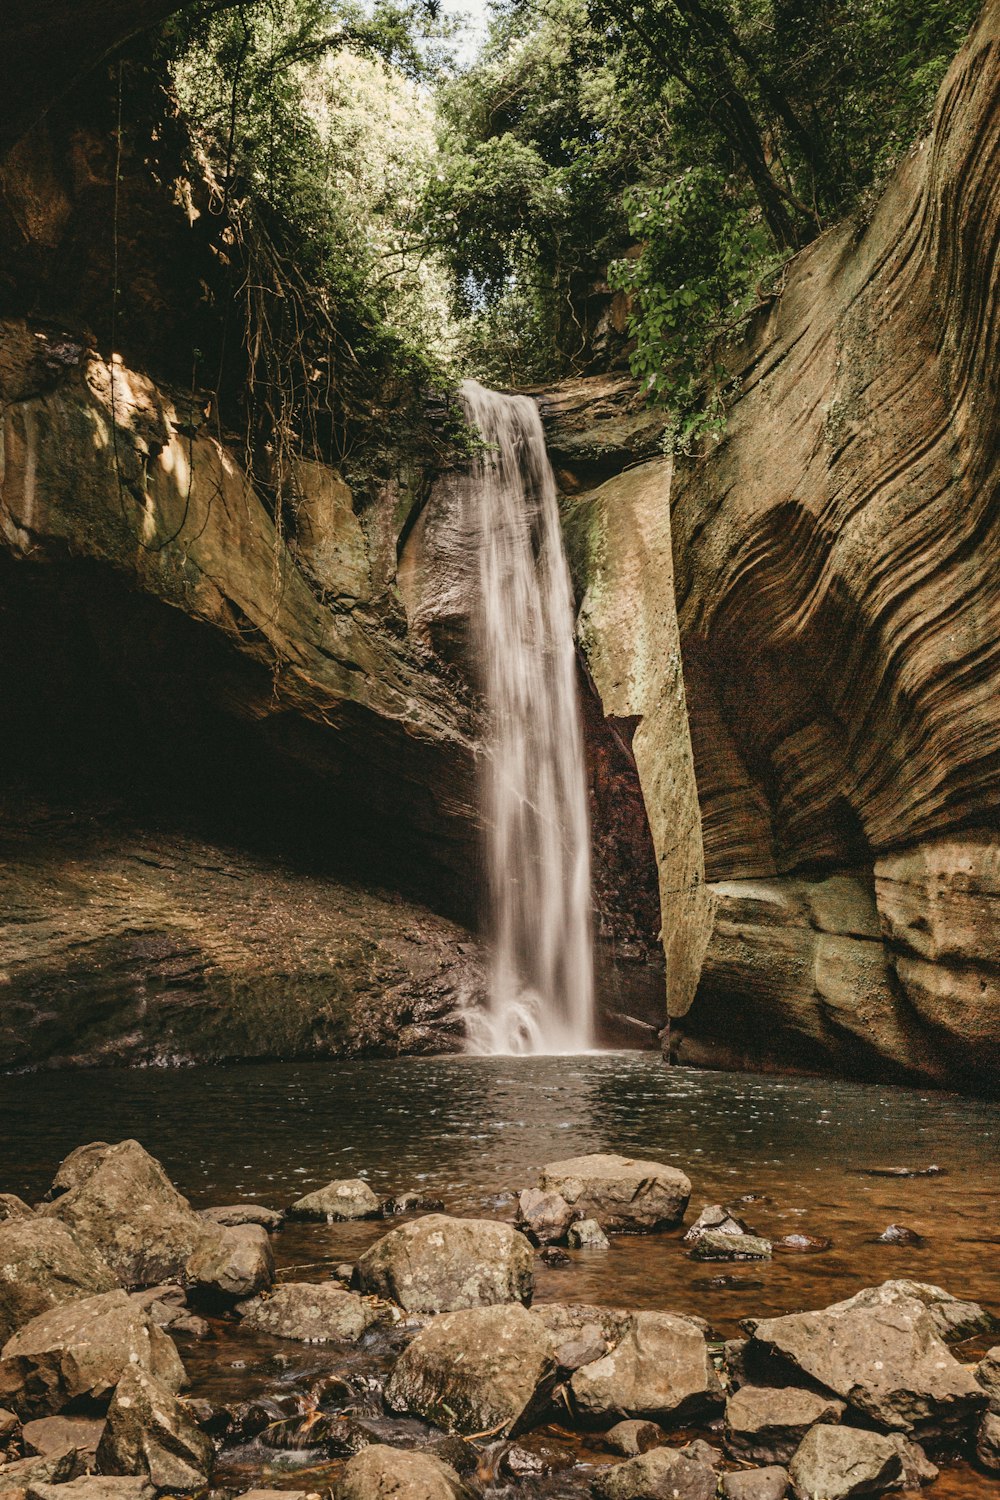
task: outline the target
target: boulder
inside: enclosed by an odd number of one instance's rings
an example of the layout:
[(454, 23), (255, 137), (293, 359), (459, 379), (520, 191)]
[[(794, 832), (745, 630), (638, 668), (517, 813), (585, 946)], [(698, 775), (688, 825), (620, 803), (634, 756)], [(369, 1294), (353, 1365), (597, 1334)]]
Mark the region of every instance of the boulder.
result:
[(771, 1242), (761, 1237), (741, 1233), (728, 1229), (706, 1229), (699, 1235), (688, 1254), (693, 1261), (741, 1261), (770, 1259), (772, 1254)]
[(833, 1247), (831, 1238), (814, 1236), (803, 1232), (798, 1232), (782, 1236), (772, 1242), (772, 1251), (795, 1254), (823, 1253)]
[(856, 1294), (859, 1306), (888, 1306), (902, 1301), (915, 1300), (923, 1304), (938, 1335), (947, 1342), (960, 1341), (979, 1333), (987, 1332), (997, 1326), (996, 1319), (979, 1304), (959, 1299), (936, 1285), (905, 1279), (891, 1279)]
[(380, 1316), (379, 1309), (358, 1295), (332, 1283), (283, 1283), (263, 1298), (239, 1304), (237, 1308), (243, 1319), (244, 1326), (279, 1337), (307, 1342), (345, 1341), (355, 1343)]
[(46, 1196), (50, 1201), (76, 1187), (88, 1177), (111, 1148), (110, 1142), (92, 1142), (76, 1148), (65, 1157), (57, 1170), (51, 1187)]
[(397, 1361), (385, 1390), (385, 1401), (392, 1410), (410, 1412), (451, 1432), (513, 1434), (528, 1425), (545, 1403), (555, 1383), (557, 1368), (550, 1334), (539, 1317), (516, 1303), (504, 1306), (469, 1308), (437, 1316), (419, 1332)]
[(281, 1211), (256, 1204), (237, 1204), (237, 1205), (213, 1207), (201, 1211), (201, 1217), (211, 1223), (230, 1228), (249, 1224), (258, 1225), (270, 1232), (278, 1230), (284, 1222), (285, 1214)]
[(993, 1472), (1000, 1472), (1000, 1415), (992, 1411), (988, 1411), (984, 1415), (978, 1431), (976, 1443), (976, 1458), (983, 1468)]
[(210, 1330), (206, 1321), (190, 1311), (184, 1288), (177, 1284), (165, 1284), (158, 1287), (149, 1288), (129, 1294), (131, 1299), (137, 1306), (143, 1307), (158, 1326), (176, 1333), (182, 1333), (195, 1337), (205, 1337)]
[(623, 1463), (598, 1470), (591, 1481), (591, 1488), (598, 1500), (715, 1500), (718, 1480), (713, 1468), (668, 1448), (658, 1447)]
[(373, 1445), (351, 1458), (345, 1466), (334, 1488), (334, 1500), (456, 1500), (466, 1492), (457, 1472), (448, 1464), (430, 1454), (403, 1450), (382, 1445)]
[(903, 1455), (898, 1437), (846, 1427), (818, 1425), (808, 1432), (791, 1460), (789, 1471), (797, 1500), (847, 1500), (850, 1496), (880, 1494), (886, 1489), (900, 1487), (904, 1474)]
[(288, 1211), (290, 1217), (331, 1222), (375, 1218), (381, 1215), (380, 1201), (365, 1181), (356, 1178), (332, 1181), (324, 1187), (302, 1197), (293, 1204)]
[(674, 1423), (722, 1405), (722, 1388), (715, 1373), (702, 1327), (687, 1319), (668, 1313), (640, 1312), (633, 1314), (622, 1340), (605, 1356), (576, 1370), (569, 1384), (574, 1407), (583, 1420), (600, 1423), (624, 1417), (643, 1417)]
[[(153, 1500), (156, 1491), (145, 1476), (129, 1477), (94, 1475), (86, 1475), (56, 1487), (51, 1484), (33, 1484), (28, 1489), (27, 1500)], [(285, 1491), (281, 1500), (294, 1500), (293, 1494)]]
[(66, 1301), (112, 1290), (116, 1285), (114, 1276), (105, 1261), (88, 1246), (78, 1244), (63, 1224), (33, 1216), (29, 1219), (9, 1219), (0, 1224), (0, 1346), (16, 1330), (44, 1311)]
[(571, 1372), (604, 1356), (620, 1341), (630, 1325), (631, 1315), (627, 1310), (603, 1308), (586, 1304), (545, 1303), (532, 1309), (544, 1323), (551, 1336), (557, 1361), (562, 1371)]
[(607, 1250), (610, 1246), (610, 1242), (597, 1220), (588, 1218), (576, 1222), (570, 1225), (567, 1234), (567, 1242), (571, 1248), (580, 1249)]
[(185, 1266), (185, 1274), (188, 1281), (230, 1297), (248, 1298), (270, 1287), (274, 1279), (275, 1263), (267, 1231), (261, 1225), (249, 1223), (229, 1228), (219, 1227), (211, 1240), (200, 1245), (189, 1257)]
[(408, 1191), (383, 1201), (381, 1212), (383, 1217), (389, 1217), (411, 1213), (423, 1214), (444, 1212), (444, 1204), (442, 1200), (428, 1197), (416, 1191)]
[(83, 1416), (48, 1416), (25, 1422), (21, 1431), (26, 1452), (44, 1456), (74, 1448), (87, 1467), (92, 1468), (104, 1426), (104, 1419), (94, 1419)]
[(0, 1193), (0, 1223), (15, 1219), (32, 1218), (34, 1211), (26, 1202), (15, 1194), (7, 1193)]
[(41, 1207), (39, 1213), (63, 1222), (77, 1240), (103, 1256), (123, 1286), (136, 1287), (177, 1280), (186, 1284), (203, 1279), (211, 1287), (213, 1279), (190, 1274), (187, 1262), (200, 1252), (211, 1259), (214, 1254), (225, 1277), (234, 1247), (226, 1255), (223, 1238), (228, 1232), (203, 1220), (168, 1179), (160, 1163), (150, 1156), (136, 1140), (126, 1140), (116, 1145), (84, 1148), (66, 1159), (57, 1177), (71, 1184), (54, 1201)]
[(398, 1303), (408, 1312), (435, 1313), (508, 1302), (530, 1303), (533, 1287), (533, 1257), (529, 1241), (508, 1224), (487, 1220), (459, 1219), (443, 1215), (429, 1215), (392, 1229), (361, 1256), (354, 1272), (361, 1290)]
[(146, 1370), (133, 1365), (123, 1373), (109, 1408), (106, 1425), (97, 1451), (98, 1468), (105, 1474), (147, 1475), (155, 1489), (188, 1492), (201, 1488), (208, 1482), (214, 1459), (212, 1440), (197, 1427), (170, 1389)]
[(984, 1357), (976, 1367), (974, 1373), (977, 1381), (986, 1392), (989, 1400), (989, 1410), (1000, 1415), (1000, 1344), (988, 1351)]
[(56, 1306), (30, 1322), (8, 1341), (0, 1354), (0, 1394), (22, 1417), (52, 1414), (76, 1399), (105, 1400), (129, 1367), (148, 1371), (170, 1390), (178, 1390), (185, 1379), (185, 1371), (172, 1341), (142, 1308), (135, 1305), (126, 1293), (120, 1290)]
[(807, 1390), (744, 1385), (727, 1399), (725, 1418), (725, 1442), (727, 1450), (732, 1456), (765, 1464), (787, 1463), (810, 1428), (819, 1422), (838, 1423), (846, 1410), (845, 1402)]
[(690, 1197), (691, 1183), (684, 1173), (667, 1165), (615, 1155), (594, 1154), (551, 1163), (542, 1169), (539, 1185), (545, 1191), (558, 1193), (584, 1217), (594, 1218), (606, 1229), (624, 1232), (650, 1231), (676, 1225), (682, 1219)]
[(701, 1438), (697, 1438), (683, 1445), (678, 1451), (684, 1456), (713, 1468), (719, 1467), (722, 1463), (724, 1458), (722, 1450)]
[(662, 1429), (655, 1423), (640, 1419), (626, 1419), (616, 1424), (605, 1434), (604, 1442), (610, 1450), (628, 1458), (637, 1456), (663, 1444), (665, 1439)]
[(724, 1500), (785, 1500), (790, 1482), (788, 1471), (781, 1466), (767, 1466), (754, 1469), (723, 1474), (721, 1478), (721, 1494)]
[(705, 1207), (683, 1237), (685, 1242), (694, 1243), (708, 1230), (721, 1234), (740, 1235), (751, 1235), (755, 1232), (741, 1219), (732, 1214), (727, 1208), (717, 1204)]
[(776, 1354), (883, 1427), (903, 1431), (936, 1431), (962, 1429), (988, 1401), (972, 1372), (957, 1362), (941, 1339), (925, 1302), (889, 1285), (870, 1289), (822, 1310), (748, 1323), (753, 1332), (746, 1358)]
[(570, 1226), (579, 1215), (560, 1194), (535, 1188), (522, 1191), (518, 1200), (518, 1226), (535, 1244), (542, 1245), (554, 1244), (564, 1239)]
[(16, 1413), (6, 1408), (0, 1407), (0, 1446), (5, 1446), (17, 1432), (20, 1426), (20, 1420)]
[(0, 1466), (0, 1494), (9, 1491), (25, 1491), (39, 1483), (61, 1485), (79, 1472), (81, 1462), (75, 1447), (71, 1444), (44, 1455), (34, 1455)]

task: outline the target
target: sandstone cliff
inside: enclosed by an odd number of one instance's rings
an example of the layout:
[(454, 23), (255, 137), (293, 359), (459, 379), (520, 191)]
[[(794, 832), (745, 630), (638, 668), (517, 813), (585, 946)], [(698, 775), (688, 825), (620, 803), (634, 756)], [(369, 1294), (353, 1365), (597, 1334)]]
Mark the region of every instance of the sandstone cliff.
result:
[(930, 136), (904, 160), (868, 225), (835, 228), (790, 264), (783, 292), (732, 359), (742, 386), (722, 443), (695, 461), (646, 466), (566, 504), (585, 511), (599, 541), (581, 571), (581, 634), (608, 712), (637, 715), (636, 760), (658, 852), (672, 1014), (684, 1018), (680, 1058), (767, 1067), (795, 1065), (996, 1088), (1000, 1069), (1000, 834), (997, 823), (1000, 752), (1000, 383), (996, 353), (1000, 198), (1000, 5), (991, 0), (942, 88)]

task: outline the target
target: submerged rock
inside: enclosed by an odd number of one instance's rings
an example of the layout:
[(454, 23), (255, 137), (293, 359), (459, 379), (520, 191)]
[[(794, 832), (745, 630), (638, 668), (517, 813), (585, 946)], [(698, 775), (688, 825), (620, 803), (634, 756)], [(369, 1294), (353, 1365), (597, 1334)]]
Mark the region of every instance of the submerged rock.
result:
[(372, 1324), (379, 1320), (379, 1310), (357, 1294), (330, 1283), (282, 1283), (264, 1298), (238, 1305), (237, 1310), (242, 1316), (244, 1326), (283, 1338), (308, 1342), (342, 1341), (355, 1343)]
[(947, 1175), (946, 1169), (936, 1165), (931, 1165), (926, 1167), (916, 1168), (904, 1166), (885, 1166), (854, 1169), (858, 1174), (872, 1177), (901, 1178), (930, 1177)]
[(697, 1238), (688, 1254), (693, 1261), (755, 1261), (771, 1259), (772, 1243), (764, 1238), (728, 1229), (705, 1229)]
[(0, 1346), (18, 1329), (48, 1309), (67, 1301), (110, 1291), (116, 1286), (115, 1278), (106, 1262), (88, 1244), (80, 1245), (62, 1224), (33, 1216), (29, 1219), (10, 1219), (0, 1224)]
[(430, 1215), (393, 1229), (360, 1256), (355, 1275), (361, 1290), (396, 1302), (408, 1312), (435, 1313), (508, 1302), (530, 1303), (533, 1289), (533, 1257), (530, 1242), (510, 1225), (488, 1220), (465, 1220), (442, 1215)]
[(223, 1227), (236, 1227), (248, 1224), (259, 1225), (269, 1232), (275, 1232), (281, 1227), (285, 1218), (284, 1212), (256, 1204), (237, 1204), (210, 1208), (201, 1210), (201, 1217)]
[(682, 1218), (690, 1198), (691, 1183), (684, 1173), (667, 1165), (610, 1154), (593, 1154), (550, 1163), (543, 1168), (539, 1185), (545, 1191), (558, 1193), (584, 1217), (594, 1218), (606, 1229), (628, 1232), (646, 1231), (675, 1226)]
[(198, 1428), (171, 1390), (147, 1371), (133, 1366), (126, 1370), (115, 1390), (98, 1450), (98, 1467), (106, 1474), (147, 1475), (156, 1489), (189, 1492), (207, 1484), (215, 1457), (211, 1439)]
[(408, 1451), (382, 1445), (373, 1445), (349, 1460), (334, 1488), (334, 1500), (456, 1500), (465, 1493), (460, 1477), (450, 1465), (428, 1453)]
[(558, 1192), (545, 1192), (537, 1188), (524, 1190), (518, 1198), (518, 1227), (537, 1245), (553, 1244), (564, 1239), (572, 1223), (579, 1215)]
[(504, 1306), (470, 1308), (437, 1316), (420, 1331), (398, 1360), (384, 1392), (388, 1407), (422, 1417), (451, 1432), (466, 1433), (485, 1432), (512, 1435), (528, 1425), (545, 1403), (554, 1387), (557, 1369), (551, 1336), (539, 1316), (517, 1304)]
[(427, 1197), (415, 1191), (408, 1191), (385, 1200), (381, 1206), (382, 1216), (386, 1218), (409, 1213), (427, 1214), (444, 1212), (445, 1206), (442, 1200)]
[(321, 1188), (304, 1196), (291, 1205), (288, 1211), (289, 1217), (333, 1222), (375, 1218), (381, 1216), (381, 1203), (368, 1184), (360, 1178), (333, 1181)]
[(602, 1422), (618, 1417), (642, 1417), (674, 1422), (703, 1413), (722, 1404), (722, 1388), (715, 1373), (702, 1327), (687, 1319), (667, 1313), (641, 1312), (633, 1314), (621, 1341), (605, 1356), (576, 1370), (569, 1384), (574, 1408), (584, 1420)]
[(799, 1232), (789, 1234), (772, 1241), (772, 1251), (787, 1253), (817, 1253), (824, 1252), (832, 1248), (832, 1240), (828, 1238), (815, 1236)]
[(571, 1224), (567, 1233), (567, 1242), (571, 1248), (580, 1249), (607, 1250), (610, 1246), (610, 1242), (597, 1220), (587, 1218)]
[(878, 1243), (892, 1244), (916, 1247), (922, 1246), (924, 1242), (923, 1237), (915, 1231), (903, 1225), (892, 1223), (876, 1238)]
[(805, 1390), (744, 1385), (726, 1400), (725, 1439), (727, 1450), (735, 1457), (765, 1464), (784, 1464), (790, 1459), (809, 1429), (817, 1423), (838, 1423), (846, 1410), (844, 1401)]
[(127, 1369), (147, 1370), (170, 1391), (180, 1389), (186, 1373), (172, 1341), (143, 1309), (121, 1290), (63, 1304), (31, 1321), (6, 1343), (0, 1356), (0, 1393), (21, 1416), (46, 1416), (79, 1399), (106, 1400)]
[(683, 1237), (686, 1243), (694, 1243), (707, 1231), (738, 1236), (751, 1235), (755, 1232), (741, 1219), (732, 1214), (729, 1210), (721, 1205), (711, 1205), (705, 1207)]
[(591, 1480), (591, 1488), (598, 1500), (715, 1500), (718, 1480), (714, 1469), (669, 1448), (658, 1447), (624, 1463), (599, 1470)]
[(886, 1283), (822, 1310), (753, 1322), (748, 1356), (777, 1354), (884, 1427), (905, 1431), (965, 1427), (987, 1400), (971, 1371), (959, 1364), (942, 1341), (925, 1302), (907, 1292), (907, 1283)]

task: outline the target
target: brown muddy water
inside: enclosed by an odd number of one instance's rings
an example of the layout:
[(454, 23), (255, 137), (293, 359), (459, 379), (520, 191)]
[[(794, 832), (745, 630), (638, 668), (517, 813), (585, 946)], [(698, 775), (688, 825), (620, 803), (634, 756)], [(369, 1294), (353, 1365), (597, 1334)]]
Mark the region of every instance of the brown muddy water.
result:
[[(984, 1303), (1000, 1316), (999, 1105), (946, 1094), (818, 1080), (665, 1069), (657, 1055), (624, 1052), (550, 1058), (444, 1058), (290, 1064), (170, 1071), (46, 1073), (0, 1078), (0, 1189), (38, 1198), (63, 1155), (86, 1140), (137, 1137), (198, 1207), (247, 1200), (280, 1207), (335, 1177), (364, 1176), (380, 1196), (416, 1188), (458, 1215), (512, 1217), (514, 1195), (547, 1161), (598, 1150), (650, 1157), (682, 1167), (694, 1183), (688, 1223), (703, 1204), (751, 1198), (736, 1209), (757, 1231), (774, 1238), (801, 1231), (833, 1240), (827, 1253), (776, 1255), (770, 1263), (729, 1266), (692, 1263), (678, 1233), (615, 1239), (609, 1252), (572, 1252), (566, 1268), (537, 1267), (536, 1301), (579, 1301), (698, 1313), (724, 1338), (736, 1334), (740, 1318), (819, 1307), (890, 1277), (914, 1277)], [(431, 1437), (419, 1424), (384, 1419), (369, 1380), (392, 1363), (393, 1338), (379, 1333), (357, 1352), (240, 1335), (235, 1324), (214, 1317), (210, 1340), (183, 1342), (194, 1393), (219, 1402), (305, 1393), (333, 1371), (352, 1383), (352, 1410), (396, 1439)], [(281, 1279), (322, 1280), (338, 1262), (354, 1260), (388, 1225), (288, 1225), (273, 1239)], [(255, 1441), (226, 1449), (219, 1480), (321, 1488), (335, 1471), (316, 1450), (268, 1451)], [(519, 1494), (581, 1494), (589, 1465), (609, 1460), (599, 1441), (548, 1428), (521, 1443), (545, 1451), (554, 1476), (518, 1481)], [(1000, 1484), (962, 1465), (948, 1467), (924, 1494), (936, 1500), (1000, 1500)], [(892, 1222), (918, 1232), (920, 1246), (881, 1245), (875, 1238)], [(503, 1487), (502, 1453), (488, 1453), (482, 1478)], [(942, 1169), (932, 1176), (867, 1176), (879, 1168)], [(958, 1357), (978, 1358), (977, 1345)]]

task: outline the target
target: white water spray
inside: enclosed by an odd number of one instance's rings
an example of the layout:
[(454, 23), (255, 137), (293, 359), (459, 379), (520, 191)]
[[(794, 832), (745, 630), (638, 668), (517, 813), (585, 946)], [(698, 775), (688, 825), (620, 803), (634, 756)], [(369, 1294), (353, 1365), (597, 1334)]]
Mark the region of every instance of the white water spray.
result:
[(468, 1015), (469, 1050), (486, 1053), (572, 1053), (593, 1046), (593, 964), (590, 913), (590, 852), (582, 736), (577, 695), (572, 593), (559, 524), (556, 490), (537, 406), (529, 398), (500, 395), (469, 381), (460, 390), (468, 418), (481, 434), (487, 450), (473, 462), (468, 490), (469, 532), (478, 547), (480, 596), (475, 624), (477, 650), (489, 715), (483, 784), (487, 839), (491, 976), (489, 1008)]

